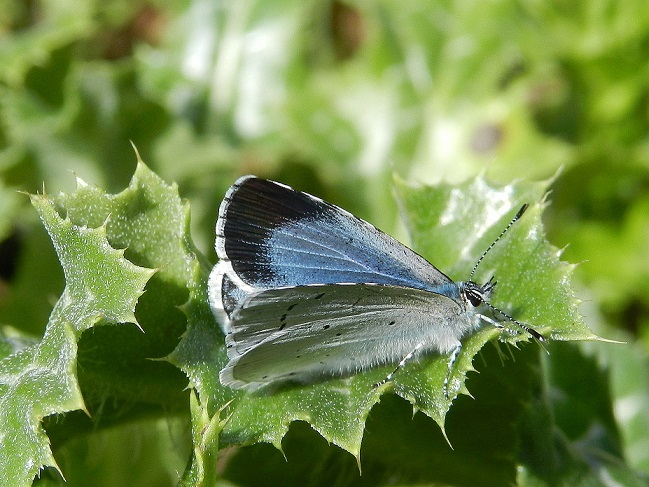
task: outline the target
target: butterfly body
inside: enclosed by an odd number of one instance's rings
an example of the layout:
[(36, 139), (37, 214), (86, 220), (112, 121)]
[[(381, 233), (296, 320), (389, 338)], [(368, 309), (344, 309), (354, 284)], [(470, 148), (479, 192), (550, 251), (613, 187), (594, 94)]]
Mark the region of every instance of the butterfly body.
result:
[(450, 353), (453, 361), (461, 346), (461, 339), (479, 327), (484, 316), (476, 311), (487, 299), (494, 285), (490, 282), (482, 286), (470, 281), (456, 283), (419, 255), (370, 224), (335, 206), (276, 182), (246, 176), (239, 179), (228, 191), (221, 205), (217, 222), (216, 249), (219, 261), (210, 275), (209, 286), (210, 304), (224, 331), (229, 361), (219, 377), (224, 385), (252, 390), (268, 384), (286, 381), (308, 382), (322, 378), (353, 374), (378, 365), (405, 361), (416, 353)]

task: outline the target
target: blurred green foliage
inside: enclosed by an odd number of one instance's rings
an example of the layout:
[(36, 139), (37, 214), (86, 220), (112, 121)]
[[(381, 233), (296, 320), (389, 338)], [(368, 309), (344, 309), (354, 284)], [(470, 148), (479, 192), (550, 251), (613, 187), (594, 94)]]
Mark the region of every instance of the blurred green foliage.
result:
[[(55, 252), (28, 199), (15, 191), (73, 192), (76, 176), (115, 194), (128, 185), (136, 166), (131, 140), (149, 166), (166, 181), (175, 181), (192, 206), (192, 236), (199, 250), (214, 263), (213, 230), (219, 203), (227, 187), (241, 174), (252, 173), (284, 182), (332, 201), (395, 235), (402, 231), (392, 193), (392, 174), (410, 181), (457, 183), (482, 172), (503, 185), (517, 178), (540, 180), (555, 176), (544, 221), (551, 243), (566, 248), (562, 258), (579, 264), (572, 278), (588, 325), (601, 336), (628, 343), (550, 346), (551, 356), (542, 358), (543, 378), (530, 378), (552, 404), (533, 404), (553, 419), (529, 416), (531, 441), (522, 441), (516, 459), (527, 467), (517, 474), (521, 485), (544, 485), (552, 479), (575, 483), (586, 482), (603, 460), (585, 449), (595, 443), (621, 463), (617, 471), (608, 464), (607, 475), (624, 485), (637, 483), (642, 473), (649, 475), (649, 303), (649, 35), (649, 10), (643, 0), (513, 1), (299, 1), (123, 0), (6, 0), (0, 13), (0, 323), (3, 327), (0, 351), (3, 357), (41, 337), (53, 305), (65, 285)], [(376, 433), (368, 435), (368, 462), (360, 479), (353, 461), (300, 425), (292, 429), (284, 444), (289, 464), (263, 446), (248, 447), (231, 454), (219, 471), (242, 485), (261, 485), (265, 479), (307, 481), (315, 485), (341, 464), (339, 484), (387, 482), (394, 470), (395, 453), (376, 439), (385, 429), (377, 419), (389, 413), (398, 422), (409, 415), (408, 408), (391, 397), (376, 408)], [(56, 459), (65, 458), (70, 471), (98, 472), (83, 466), (122, 450), (123, 431), (107, 436), (96, 457), (84, 459), (79, 444), (54, 445)], [(149, 485), (160, 485), (161, 470), (173, 485), (184, 462), (162, 451), (155, 463), (149, 450), (142, 460), (153, 473)], [(443, 471), (439, 477), (398, 475), (403, 483), (420, 481), (454, 483), (453, 476)], [(267, 459), (266, 477), (247, 478), (245, 463)], [(395, 445), (419, 431), (406, 424), (395, 430)], [(414, 472), (425, 472), (425, 461), (403, 459)], [(547, 430), (556, 423), (564, 436), (560, 447)], [(159, 423), (151, 423), (145, 435), (165, 435)], [(321, 456), (295, 460), (301, 451)], [(548, 451), (564, 453), (549, 461)], [(139, 471), (138, 485), (147, 485)]]

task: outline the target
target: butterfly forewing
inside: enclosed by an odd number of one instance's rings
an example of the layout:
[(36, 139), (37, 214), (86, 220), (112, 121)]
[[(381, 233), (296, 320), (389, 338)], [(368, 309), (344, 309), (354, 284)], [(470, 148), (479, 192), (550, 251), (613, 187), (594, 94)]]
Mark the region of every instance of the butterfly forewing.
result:
[(230, 188), (221, 206), (217, 228), (216, 248), (220, 260), (230, 262), (231, 269), (221, 268), (220, 273), (232, 272), (250, 287), (260, 289), (317, 284), (355, 283), (371, 283), (410, 287), (432, 291), (453, 282), (423, 258), (386, 234), (342, 209), (311, 196), (275, 182), (244, 176)]

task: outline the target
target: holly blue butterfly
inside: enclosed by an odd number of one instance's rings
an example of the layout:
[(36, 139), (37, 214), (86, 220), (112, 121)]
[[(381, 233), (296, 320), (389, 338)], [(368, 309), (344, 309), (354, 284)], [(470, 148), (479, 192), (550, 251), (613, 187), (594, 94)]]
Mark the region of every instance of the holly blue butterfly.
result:
[(306, 383), (325, 378), (350, 375), (382, 364), (398, 364), (382, 383), (389, 381), (397, 370), (413, 357), (434, 352), (450, 355), (444, 388), (446, 394), (450, 372), (462, 346), (461, 340), (486, 322), (502, 328), (499, 321), (482, 313), (480, 309), (491, 310), (492, 316), (501, 315), (540, 341), (544, 338), (533, 329), (515, 320), (490, 304), (488, 299), (495, 285), (493, 278), (482, 286), (470, 280), (482, 259), (526, 209), (525, 204), (479, 259), (467, 281), (455, 282), (418, 254), (368, 223), (335, 205), (277, 182), (244, 175), (232, 185), (222, 201), (216, 226), (216, 250), (219, 260), (209, 277), (209, 303), (224, 332), (229, 362), (220, 373), (221, 383), (232, 388), (252, 391), (262, 386), (290, 381)]

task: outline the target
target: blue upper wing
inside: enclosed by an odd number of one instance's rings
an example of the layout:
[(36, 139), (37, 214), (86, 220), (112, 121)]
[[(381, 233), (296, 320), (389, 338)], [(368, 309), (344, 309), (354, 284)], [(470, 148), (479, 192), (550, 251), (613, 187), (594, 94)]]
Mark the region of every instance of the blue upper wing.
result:
[(352, 283), (371, 283), (407, 287), (444, 294), (450, 297), (457, 292), (457, 284), (416, 253), (373, 226), (342, 209), (312, 196), (276, 182), (246, 176), (241, 178), (230, 188), (221, 205), (218, 219), (216, 248), (219, 259), (247, 285), (259, 289), (319, 284)]

